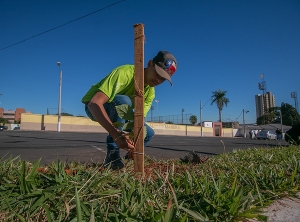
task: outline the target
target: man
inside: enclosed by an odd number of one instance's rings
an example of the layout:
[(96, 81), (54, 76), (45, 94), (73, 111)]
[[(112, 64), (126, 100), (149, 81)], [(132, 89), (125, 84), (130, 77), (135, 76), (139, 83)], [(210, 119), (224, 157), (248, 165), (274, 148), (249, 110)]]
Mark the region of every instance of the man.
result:
[(281, 132), (278, 127), (276, 131), (277, 139), (277, 140), (281, 140)]
[[(105, 161), (105, 166), (110, 165), (112, 169), (120, 169), (124, 167), (124, 164), (120, 156), (119, 148), (127, 150), (134, 149), (134, 144), (132, 140), (122, 132), (121, 127), (117, 128), (112, 124), (115, 122), (119, 122), (123, 123), (126, 121), (118, 116), (115, 106), (126, 104), (134, 108), (134, 88), (136, 84), (134, 82), (134, 65), (124, 65), (116, 68), (109, 74), (99, 82), (91, 87), (82, 99), (82, 101), (85, 105), (85, 110), (88, 117), (97, 122), (108, 131), (109, 134), (106, 139), (107, 147), (107, 153)], [(177, 68), (177, 62), (174, 56), (169, 51), (160, 51), (153, 59), (148, 61), (147, 66), (144, 70), (144, 116), (145, 118), (152, 104), (152, 102), (155, 97), (155, 92), (154, 87), (157, 86), (167, 80), (172, 84), (171, 77), (175, 72)], [(145, 123), (147, 133), (144, 141), (144, 145), (150, 142), (150, 141), (154, 135), (154, 130)]]

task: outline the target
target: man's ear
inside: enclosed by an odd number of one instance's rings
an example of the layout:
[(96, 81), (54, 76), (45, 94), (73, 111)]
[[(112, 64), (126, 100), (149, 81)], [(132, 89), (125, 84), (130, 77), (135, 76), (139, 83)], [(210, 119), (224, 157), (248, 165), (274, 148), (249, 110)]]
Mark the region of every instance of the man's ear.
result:
[(155, 64), (153, 60), (149, 60), (147, 66), (148, 67), (154, 66)]

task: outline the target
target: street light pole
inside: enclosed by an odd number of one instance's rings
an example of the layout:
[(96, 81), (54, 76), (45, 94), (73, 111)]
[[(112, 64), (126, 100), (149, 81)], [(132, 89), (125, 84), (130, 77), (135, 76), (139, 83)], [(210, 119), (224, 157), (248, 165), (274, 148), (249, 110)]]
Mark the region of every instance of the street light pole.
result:
[(153, 122), (153, 113), (152, 115), (154, 108), (154, 106), (151, 106), (151, 122)]
[(245, 111), (247, 114), (249, 111), (243, 109), (243, 122), (244, 134), (244, 138), (246, 138), (246, 134), (245, 125), (245, 120), (244, 115)]
[(200, 99), (200, 128), (201, 128), (200, 132), (200, 136), (203, 137), (202, 128), (202, 102)]
[(157, 111), (156, 112), (158, 120), (157, 122), (159, 122), (158, 110), (158, 106), (159, 100), (155, 100), (155, 101), (157, 105)]
[(59, 92), (58, 107), (58, 120), (57, 131), (60, 132), (61, 124), (61, 99), (62, 83), (62, 71), (60, 69), (60, 64), (61, 66), (60, 62), (57, 62), (57, 64), (59, 68)]
[(183, 123), (183, 115), (184, 109), (182, 109), (182, 125)]

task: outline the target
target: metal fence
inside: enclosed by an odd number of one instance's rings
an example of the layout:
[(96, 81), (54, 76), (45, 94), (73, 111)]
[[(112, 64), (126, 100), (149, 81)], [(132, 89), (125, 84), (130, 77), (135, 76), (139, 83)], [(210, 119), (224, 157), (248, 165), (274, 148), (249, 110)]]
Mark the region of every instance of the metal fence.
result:
[[(176, 124), (191, 124), (189, 120), (190, 118), (193, 114), (189, 113), (184, 114), (184, 113), (182, 114), (175, 115), (159, 116), (155, 116), (151, 115), (150, 117), (146, 117), (145, 121), (150, 122), (162, 122)], [(58, 115), (58, 108), (47, 108), (47, 115)], [(67, 114), (69, 113), (62, 108), (62, 115)], [(73, 116), (83, 116), (80, 114), (76, 115)], [(197, 119), (197, 124), (199, 121), (199, 119)]]
[[(185, 114), (172, 115), (164, 116), (154, 116), (148, 117), (147, 116), (146, 121), (151, 122), (161, 122), (177, 124), (191, 124), (189, 120), (190, 118), (193, 114), (189, 113)], [(198, 118), (197, 121), (198, 122), (199, 122)]]

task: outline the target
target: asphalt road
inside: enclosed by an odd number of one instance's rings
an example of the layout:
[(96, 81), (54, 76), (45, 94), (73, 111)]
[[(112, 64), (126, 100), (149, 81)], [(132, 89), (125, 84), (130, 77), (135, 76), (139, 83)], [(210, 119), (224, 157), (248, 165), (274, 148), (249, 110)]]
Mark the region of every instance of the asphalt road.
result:
[[(102, 162), (106, 154), (106, 138), (107, 134), (101, 133), (56, 132), (42, 131), (25, 131), (20, 130), (16, 131), (0, 131), (0, 154), (1, 160), (19, 156), (22, 160), (31, 161), (35, 161), (41, 158), (41, 164), (47, 164), (52, 163), (58, 159), (67, 162), (74, 160), (80, 162)], [(146, 155), (156, 159), (177, 159), (182, 158), (187, 155), (189, 151), (193, 150), (201, 156), (208, 156), (217, 155), (225, 151), (230, 152), (236, 149), (243, 149), (263, 147), (268, 148), (279, 146), (284, 146), (288, 145), (285, 141), (253, 140), (246, 138), (201, 137), (156, 135), (145, 148)], [(122, 155), (126, 154), (126, 150), (121, 150)]]

